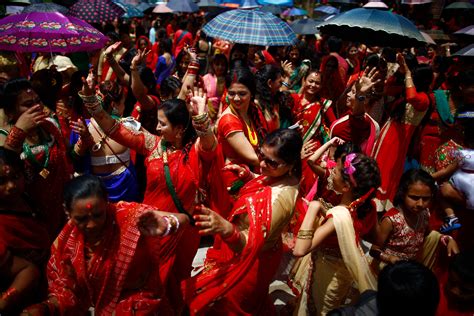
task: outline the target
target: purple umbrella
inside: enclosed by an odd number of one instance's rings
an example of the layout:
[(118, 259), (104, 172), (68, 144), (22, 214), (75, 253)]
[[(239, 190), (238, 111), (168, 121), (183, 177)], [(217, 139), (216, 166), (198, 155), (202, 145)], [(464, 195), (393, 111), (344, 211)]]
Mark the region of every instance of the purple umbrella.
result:
[(8, 16), (0, 20), (0, 50), (16, 51), (23, 52), (67, 52), (90, 51), (102, 48), (108, 40), (104, 35), (87, 23), (79, 19), (61, 14), (56, 12), (31, 12)]
[(110, 0), (80, 0), (72, 6), (69, 11), (69, 14), (76, 17), (81, 19), (89, 23), (97, 23), (99, 24), (103, 22), (113, 21), (115, 18), (119, 18), (123, 16), (126, 12), (121, 7), (114, 3)]

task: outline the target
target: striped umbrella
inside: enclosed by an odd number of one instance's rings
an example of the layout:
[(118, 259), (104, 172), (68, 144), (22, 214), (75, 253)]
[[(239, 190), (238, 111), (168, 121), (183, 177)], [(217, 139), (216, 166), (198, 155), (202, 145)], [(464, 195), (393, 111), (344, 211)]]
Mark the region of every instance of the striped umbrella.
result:
[(326, 5), (321, 5), (323, 6), (319, 6), (315, 8), (314, 7), (314, 12), (319, 12), (325, 14), (331, 15), (332, 14), (337, 14), (341, 11), (339, 9), (332, 6)]
[(181, 12), (190, 13), (198, 11), (199, 9), (198, 5), (191, 0), (171, 0), (165, 5), (169, 8), (174, 12)]
[(313, 19), (300, 19), (295, 21), (290, 25), (293, 30), (296, 34), (306, 35), (315, 34), (319, 33), (317, 29), (317, 27), (321, 22), (322, 21), (317, 21)]
[(465, 35), (474, 36), (474, 25), (471, 25), (469, 26), (457, 31), (454, 33), (452, 34), (461, 35)]
[(125, 11), (119, 6), (109, 0), (80, 0), (72, 6), (69, 11), (69, 14), (85, 21), (89, 23), (99, 23), (105, 22), (112, 21), (116, 18), (119, 18), (125, 14)]
[(265, 46), (282, 46), (294, 44), (297, 40), (296, 35), (288, 25), (280, 19), (272, 14), (258, 10), (240, 10), (239, 9), (225, 12), (219, 15), (204, 26), (203, 30), (208, 36), (222, 39), (237, 43), (258, 45)]

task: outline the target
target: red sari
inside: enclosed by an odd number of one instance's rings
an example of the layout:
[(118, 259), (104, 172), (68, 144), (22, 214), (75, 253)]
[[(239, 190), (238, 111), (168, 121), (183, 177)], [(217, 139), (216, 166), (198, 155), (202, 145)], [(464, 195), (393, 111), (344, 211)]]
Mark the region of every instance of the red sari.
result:
[(282, 245), (281, 240), (272, 249), (264, 250), (264, 246), (272, 219), (272, 189), (269, 183), (264, 183), (264, 176), (260, 176), (246, 184), (242, 189), (240, 198), (236, 201), (230, 221), (234, 222), (241, 216), (248, 216), (249, 223), (247, 243), (241, 253), (234, 253), (220, 237), (216, 235), (214, 247), (208, 250), (203, 272), (183, 283), (183, 288), (185, 300), (189, 307), (191, 315), (247, 315), (272, 314), (273, 305), (268, 296), (269, 285), (279, 265), (282, 254)]
[(378, 211), (391, 208), (391, 204), (398, 188), (399, 182), (404, 170), (404, 165), (409, 147), (413, 134), (425, 115), (429, 105), (428, 96), (424, 94), (425, 98), (419, 98), (415, 88), (411, 87), (406, 89), (406, 101), (397, 105), (405, 107), (404, 115), (401, 120), (389, 119), (381, 129), (380, 136), (376, 142), (371, 156), (376, 160), (380, 169), (381, 179), (381, 185), (377, 191)]
[[(169, 191), (165, 180), (164, 165), (162, 155), (161, 138), (146, 131), (131, 131), (121, 124), (117, 130), (109, 136), (119, 143), (134, 150), (138, 153), (145, 156), (145, 165), (147, 169), (147, 182), (144, 197), (144, 203), (153, 206), (161, 211), (176, 213), (179, 212)], [(215, 152), (202, 152), (196, 142), (186, 150), (178, 150), (168, 153), (168, 163), (172, 182), (178, 197), (187, 213), (192, 214), (195, 206), (199, 201), (200, 191), (204, 184), (206, 175), (204, 171), (214, 157)], [(181, 296), (179, 283), (189, 277), (192, 269), (192, 262), (199, 246), (200, 238), (196, 227), (191, 226), (183, 230), (183, 234), (178, 243), (178, 250), (169, 255), (174, 259), (173, 273), (169, 277), (167, 292), (171, 293), (169, 298), (179, 300)], [(183, 302), (171, 302), (177, 308)]]
[[(64, 186), (71, 178), (73, 171), (72, 166), (67, 156), (66, 143), (61, 133), (60, 127), (54, 119), (49, 118), (40, 126), (52, 138), (48, 145), (49, 155), (49, 161), (46, 168), (50, 174), (45, 178), (40, 175), (41, 169), (34, 165), (31, 161), (27, 159), (24, 152), (20, 156), (25, 162), (25, 170), (27, 182), (26, 191), (31, 198), (35, 203), (43, 218), (46, 219), (45, 224), (51, 240), (54, 240), (64, 224), (66, 220), (63, 205), (63, 190)], [(35, 150), (41, 146), (31, 146), (36, 159), (43, 166), (46, 158), (44, 150)]]
[(144, 212), (156, 208), (135, 203), (120, 202), (116, 204), (109, 204), (103, 238), (93, 251), (89, 251), (82, 234), (73, 222), (68, 222), (54, 243), (51, 249), (51, 257), (48, 264), (47, 273), (49, 284), (49, 296), (57, 299), (59, 303), (59, 314), (64, 315), (85, 315), (90, 306), (94, 307), (96, 315), (138, 315), (154, 315), (159, 312), (170, 315), (171, 309), (164, 293), (163, 280), (170, 271), (162, 268), (162, 264), (167, 265), (168, 254), (170, 246), (174, 247), (176, 243), (171, 237), (161, 239), (156, 237), (141, 237), (136, 225), (137, 217)]

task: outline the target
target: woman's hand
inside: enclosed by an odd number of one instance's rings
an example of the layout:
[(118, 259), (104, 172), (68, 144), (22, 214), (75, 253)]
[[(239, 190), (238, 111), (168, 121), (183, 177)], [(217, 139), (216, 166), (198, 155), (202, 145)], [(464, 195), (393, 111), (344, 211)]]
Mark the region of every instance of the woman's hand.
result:
[(400, 67), (399, 66), (399, 71), (404, 74), (408, 72), (410, 72), (410, 70), (407, 65), (403, 54), (401, 53), (397, 53), (396, 58), (398, 63)]
[(221, 216), (215, 212), (208, 208), (203, 206), (197, 206), (196, 209), (197, 213), (193, 217), (196, 221), (195, 225), (200, 229), (199, 232), (200, 235), (219, 235), (223, 238), (229, 237), (233, 233), (234, 229), (232, 224)]
[(87, 78), (82, 78), (83, 85), (81, 90), (80, 93), (85, 96), (90, 96), (95, 95), (96, 90), (95, 92), (96, 77), (94, 74), (93, 69), (91, 69), (88, 74)]
[(147, 211), (139, 216), (137, 220), (137, 226), (139, 230), (143, 235), (148, 236), (162, 236), (166, 232), (168, 225), (167, 221), (160, 215), (153, 211)]
[(230, 164), (222, 168), (222, 171), (228, 171), (232, 172), (237, 175), (239, 179), (244, 180), (244, 181), (250, 178), (253, 178), (253, 175), (247, 165)]
[(185, 52), (190, 56), (190, 60), (193, 61), (197, 61), (197, 55), (196, 50), (192, 47), (189, 46), (185, 47)]
[(208, 112), (207, 95), (203, 88), (201, 87), (194, 87), (194, 90), (189, 90), (190, 100), (191, 101), (187, 103), (190, 114), (194, 116), (206, 113)]
[(20, 115), (15, 124), (16, 127), (28, 133), (30, 131), (46, 120), (47, 116), (43, 111), (43, 105), (37, 104), (28, 109)]
[(104, 50), (104, 55), (108, 58), (112, 57), (112, 55), (120, 49), (122, 45), (122, 42), (120, 41), (117, 42), (107, 47), (105, 51)]
[(83, 139), (92, 137), (90, 133), (88, 127), (87, 129), (86, 123), (82, 120), (84, 119), (79, 119), (76, 121), (72, 121), (70, 124), (71, 129), (76, 133)]
[(371, 68), (373, 69), (368, 70), (368, 68), (365, 69), (363, 76), (358, 79), (355, 84), (356, 91), (356, 95), (365, 95), (370, 92), (374, 85), (381, 81), (381, 79), (376, 79), (376, 78), (379, 74), (379, 72), (376, 67)]
[(68, 107), (66, 105), (64, 101), (60, 99), (56, 103), (56, 115), (63, 118), (70, 119), (71, 117), (71, 109)]
[(304, 143), (301, 152), (301, 159), (305, 159), (309, 157), (313, 154), (316, 149), (317, 143), (315, 140), (311, 139), (308, 142)]
[(146, 57), (151, 51), (145, 48), (143, 51), (139, 49), (138, 49), (136, 54), (133, 58), (131, 62), (131, 68), (136, 68), (144, 64), (145, 63), (145, 59)]
[(290, 61), (286, 60), (281, 62), (281, 66), (283, 70), (284, 74), (284, 77), (288, 77), (289, 78), (293, 72), (294, 71), (292, 63)]

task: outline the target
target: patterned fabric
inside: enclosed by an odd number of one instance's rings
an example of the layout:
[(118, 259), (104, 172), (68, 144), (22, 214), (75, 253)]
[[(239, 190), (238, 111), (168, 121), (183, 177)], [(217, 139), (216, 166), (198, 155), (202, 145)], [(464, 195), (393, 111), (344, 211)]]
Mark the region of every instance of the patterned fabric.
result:
[(408, 225), (402, 211), (396, 208), (392, 208), (383, 216), (391, 220), (393, 228), (392, 232), (383, 249), (387, 254), (395, 256), (405, 260), (411, 260), (416, 258), (423, 246), (424, 240), (426, 233), (429, 229), (429, 211), (425, 211), (418, 215), (418, 219), (415, 228)]
[(204, 26), (203, 30), (208, 36), (222, 39), (237, 43), (258, 45), (265, 46), (284, 46), (294, 44), (297, 40), (296, 35), (290, 27), (284, 22), (273, 14), (256, 10), (230, 10), (219, 15)]
[(109, 0), (79, 0), (70, 8), (69, 13), (70, 15), (75, 16), (89, 23), (97, 23), (99, 24), (103, 22), (113, 21), (115, 18), (119, 18), (124, 15), (125, 11), (119, 6), (113, 2)]
[(436, 150), (435, 155), (435, 165), (436, 171), (438, 171), (445, 168), (451, 164), (460, 160), (459, 152), (463, 147), (458, 144), (452, 140), (450, 140), (443, 144)]

